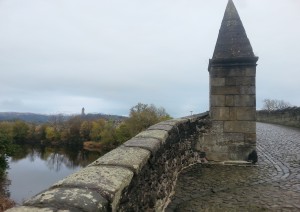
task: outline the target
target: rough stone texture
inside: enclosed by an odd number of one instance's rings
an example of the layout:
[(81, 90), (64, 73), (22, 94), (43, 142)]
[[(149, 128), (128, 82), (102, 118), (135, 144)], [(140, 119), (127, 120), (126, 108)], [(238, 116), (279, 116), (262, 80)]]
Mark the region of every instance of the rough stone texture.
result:
[(237, 107), (235, 108), (236, 110), (236, 120), (252, 121), (256, 121), (256, 111), (254, 107)]
[(185, 123), (190, 119), (187, 118), (176, 118), (178, 119), (173, 119), (162, 122), (159, 124), (164, 124), (174, 126), (179, 126)]
[(225, 95), (225, 100), (226, 98), (225, 102), (225, 106), (230, 107), (234, 106), (234, 96), (232, 95)]
[(225, 58), (248, 57), (255, 57), (249, 40), (247, 36), (244, 28), (238, 13), (232, 1), (233, 0), (229, 0), (222, 22), (216, 46), (214, 51), (213, 58)]
[(58, 210), (47, 208), (39, 208), (27, 206), (19, 206), (21, 207), (16, 207), (6, 210), (6, 212), (54, 212)]
[(148, 128), (148, 130), (163, 130), (169, 132), (173, 129), (173, 126), (171, 125), (166, 124), (162, 123), (160, 123), (155, 125), (154, 125)]
[[(237, 77), (254, 77), (256, 76), (256, 72), (257, 71), (253, 70), (253, 63), (256, 63), (258, 59), (257, 57), (256, 60), (247, 63), (247, 64), (239, 62), (239, 60), (235, 61), (231, 59), (230, 62), (235, 64), (232, 64), (231, 67), (229, 61), (226, 63), (229, 63), (229, 64), (225, 64), (219, 63), (215, 64), (213, 60), (210, 61), (210, 65), (209, 68), (212, 67), (214, 67), (214, 71), (211, 73), (210, 74), (213, 78), (222, 77), (228, 79), (226, 78)], [(243, 66), (238, 66), (241, 65)]]
[(227, 96), (221, 95), (211, 95), (210, 98), (210, 105), (213, 106), (218, 107), (222, 107), (226, 106), (226, 99), (225, 97)]
[(78, 211), (87, 211), (91, 212), (96, 211), (107, 211), (108, 201), (101, 196), (100, 194), (95, 191), (90, 190), (86, 189), (72, 188), (55, 188), (42, 193), (25, 202), (25, 205), (29, 206), (42, 207), (45, 205), (58, 209), (63, 210)]
[(254, 95), (236, 95), (234, 96), (235, 106), (240, 107), (256, 107), (256, 96)]
[(211, 95), (224, 95), (228, 94), (232, 95), (236, 94), (240, 94), (239, 88), (235, 86), (211, 86)]
[(171, 201), (166, 210), (166, 212), (176, 211), (180, 212), (191, 211), (206, 211), (211, 212), (220, 211), (241, 211), (245, 212), (270, 211), (300, 211), (300, 147), (299, 143), (300, 129), (269, 124), (257, 123), (257, 148), (259, 159), (256, 165), (241, 165), (201, 164), (197, 164), (184, 170), (179, 175), (174, 194), (171, 198)]
[(250, 43), (248, 39), (244, 28), (233, 2), (229, 0), (223, 19), (212, 59), (210, 60), (208, 69), (210, 77), (210, 115), (212, 120), (211, 124), (212, 128), (200, 138), (196, 148), (201, 151), (205, 151), (209, 160), (244, 160), (248, 158), (248, 154), (255, 150), (256, 92), (255, 82), (257, 57), (255, 57)]
[[(163, 122), (149, 130), (142, 134), (143, 138), (147, 138), (148, 133), (152, 131), (156, 131), (157, 127), (163, 125), (172, 125), (173, 129), (168, 129), (169, 134), (162, 146), (156, 153), (155, 155), (151, 155), (147, 165), (143, 167), (143, 168), (139, 174), (134, 176), (131, 184), (126, 189), (122, 196), (118, 210), (123, 211), (159, 211), (163, 210), (163, 207), (174, 187), (176, 179), (178, 174), (183, 168), (199, 161), (199, 154), (195, 151), (194, 147), (201, 133), (207, 125), (207, 121), (203, 120), (208, 114), (202, 114), (202, 115), (187, 117), (182, 119)], [(151, 133), (148, 138), (152, 138)]]
[(211, 82), (211, 86), (225, 86), (225, 78), (212, 78), (210, 84)]
[(255, 77), (227, 77), (226, 80), (225, 84), (229, 86), (231, 85), (233, 86), (234, 84), (234, 86), (238, 85), (247, 86), (255, 86)]
[(142, 132), (137, 135), (136, 134), (136, 138), (154, 138), (159, 140), (164, 143), (166, 140), (168, 136), (168, 132), (164, 130), (147, 130)]
[(230, 108), (228, 107), (213, 107), (211, 111), (210, 110), (211, 116), (211, 118), (214, 120), (230, 120)]
[(137, 138), (135, 137), (126, 142), (122, 145), (129, 147), (138, 147), (149, 150), (149, 152), (150, 150), (152, 155), (155, 155), (158, 150), (161, 146), (161, 142), (162, 143), (160, 140), (153, 138)]
[(82, 188), (86, 188), (98, 191), (99, 193), (111, 203), (112, 210), (115, 210), (119, 202), (120, 197), (122, 192), (124, 188), (128, 186), (131, 181), (133, 176), (133, 172), (128, 169), (122, 167), (114, 166), (105, 166), (90, 166), (85, 168), (54, 184), (54, 188), (59, 187), (67, 187)]
[(299, 127), (300, 129), (300, 107), (291, 107), (293, 108), (282, 109), (284, 110), (268, 111), (258, 111), (257, 114), (257, 121), (262, 122), (277, 124), (295, 127)]
[(136, 174), (140, 172), (141, 168), (146, 164), (150, 156), (150, 151), (136, 147), (129, 147), (121, 146), (107, 153), (103, 156), (96, 160), (96, 161), (89, 165), (90, 168), (92, 166), (103, 165), (122, 166), (130, 169), (136, 173)]
[(224, 132), (237, 133), (255, 133), (256, 131), (256, 123), (253, 121), (225, 121), (224, 124)]

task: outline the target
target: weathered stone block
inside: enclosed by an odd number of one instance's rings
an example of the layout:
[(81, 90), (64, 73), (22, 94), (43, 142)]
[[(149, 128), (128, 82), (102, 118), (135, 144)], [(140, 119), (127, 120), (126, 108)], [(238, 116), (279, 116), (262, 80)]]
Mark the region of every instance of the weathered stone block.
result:
[(245, 72), (246, 72), (244, 76), (247, 77), (256, 77), (256, 65), (254, 66), (250, 66), (246, 68), (245, 67)]
[(200, 151), (205, 150), (203, 151), (208, 151), (203, 149), (205, 148), (203, 147), (209, 147), (215, 145), (216, 145), (216, 144), (220, 139), (221, 141), (221, 135), (217, 134), (213, 134), (207, 133), (209, 134), (206, 134), (198, 138), (198, 141), (196, 145), (196, 149)]
[(227, 144), (238, 143), (243, 142), (245, 139), (245, 134), (243, 133), (224, 133), (222, 137), (223, 137), (223, 142)]
[(150, 157), (150, 152), (151, 151), (136, 147), (127, 147), (121, 146), (107, 153), (103, 156), (101, 157), (91, 164), (89, 166), (105, 165), (109, 165), (127, 167), (134, 171), (137, 175), (139, 173), (142, 168), (147, 162)]
[(205, 116), (206, 118), (209, 114), (209, 111), (206, 111), (206, 112), (198, 114), (196, 114), (189, 116), (183, 118), (189, 119), (187, 120), (191, 123), (195, 123), (200, 121), (200, 119), (199, 121), (199, 117), (202, 117), (203, 120), (201, 120), (202, 121), (206, 120), (205, 119)]
[(245, 142), (251, 144), (256, 144), (256, 134), (254, 133), (250, 134), (245, 134)]
[(174, 126), (179, 126), (179, 125), (187, 123), (189, 120), (188, 118), (176, 118), (178, 119), (173, 119), (161, 122), (158, 124), (164, 124)]
[(255, 86), (240, 86), (240, 94), (243, 94), (250, 95), (248, 94), (253, 95), (257, 92), (256, 91)]
[(127, 147), (138, 147), (149, 150), (154, 155), (160, 147), (162, 142), (160, 140), (153, 138), (145, 138), (139, 137), (141, 138), (133, 138), (125, 142), (123, 145)]
[[(107, 211), (108, 201), (102, 197), (99, 193), (95, 191), (82, 188), (55, 188), (50, 190), (49, 190), (40, 194), (25, 202), (25, 205), (29, 206), (33, 206), (52, 207), (56, 209), (78, 212), (81, 211), (93, 212), (94, 211)], [(40, 211), (48, 211), (46, 210), (40, 209)], [(32, 210), (33, 212), (36, 210)]]
[(168, 132), (164, 130), (148, 130), (144, 131), (135, 136), (137, 138), (154, 138), (158, 139), (163, 143), (165, 143), (166, 139), (168, 136)]
[(224, 161), (228, 160), (228, 156), (229, 157), (227, 152), (207, 152), (206, 154), (206, 158), (209, 160), (218, 162), (216, 161)]
[(225, 83), (226, 86), (255, 86), (255, 77), (228, 77), (224, 80), (226, 80)]
[(223, 95), (211, 95), (210, 98), (210, 106), (213, 107), (223, 107), (227, 104), (224, 103), (226, 103), (225, 96)]
[(234, 106), (234, 96), (232, 95), (226, 95), (225, 98), (226, 99), (225, 102), (225, 106)]
[(21, 207), (16, 207), (6, 210), (6, 212), (53, 212), (58, 210), (55, 209), (45, 208), (41, 208), (26, 206), (19, 206)]
[(255, 95), (235, 95), (234, 98), (234, 105), (238, 107), (255, 107), (256, 105), (256, 99)]
[(210, 81), (210, 85), (213, 86), (225, 86), (225, 78), (211, 78)]
[(236, 116), (237, 118), (237, 114), (236, 107), (230, 107), (230, 119), (227, 119), (233, 121), (237, 120)]
[(255, 121), (256, 119), (256, 108), (254, 107), (236, 107), (236, 119), (238, 120)]
[(253, 145), (244, 144), (240, 145), (238, 145), (230, 146), (229, 149), (228, 157), (229, 155), (229, 160), (242, 160), (246, 161), (248, 159), (248, 155), (254, 150), (255, 150), (255, 146)]
[(228, 67), (218, 68), (214, 67), (214, 68), (210, 70), (210, 76), (216, 78), (216, 77), (220, 78), (237, 77), (255, 77), (256, 73), (255, 67), (251, 67), (247, 68), (243, 67), (239, 68), (238, 67), (234, 68), (232, 67)]
[(211, 95), (226, 95), (230, 94), (231, 95), (235, 94), (237, 94), (235, 95), (240, 94), (240, 88), (235, 86), (212, 86), (211, 89)]
[(121, 167), (103, 166), (89, 166), (75, 173), (60, 181), (53, 185), (54, 188), (59, 187), (63, 187), (68, 188), (73, 187), (78, 188), (91, 189), (97, 191), (106, 199), (110, 200), (111, 204), (112, 210), (115, 211), (119, 202), (121, 194), (124, 188), (128, 186), (131, 181), (133, 176), (133, 172), (126, 168)]
[(212, 125), (210, 131), (211, 134), (216, 134), (223, 133), (224, 122), (222, 121), (212, 121)]
[(229, 107), (212, 107), (211, 110), (211, 116), (212, 120), (229, 120), (230, 116), (229, 109)]
[(230, 145), (242, 143), (244, 142), (244, 133), (225, 133), (221, 134), (209, 134), (201, 136), (198, 141), (196, 145), (196, 149), (199, 151), (203, 151), (207, 152), (211, 151), (216, 152), (227, 152), (228, 150), (228, 146)]
[(225, 121), (224, 124), (224, 132), (228, 132), (245, 133), (256, 133), (256, 123), (253, 121)]
[(218, 153), (224, 152), (222, 153), (228, 152), (228, 146), (226, 145), (222, 145), (218, 144), (220, 145), (214, 145), (209, 147), (209, 151), (212, 152), (220, 152)]
[(158, 123), (158, 124), (152, 126), (147, 129), (150, 130), (164, 130), (168, 132), (169, 132), (175, 127), (171, 125)]

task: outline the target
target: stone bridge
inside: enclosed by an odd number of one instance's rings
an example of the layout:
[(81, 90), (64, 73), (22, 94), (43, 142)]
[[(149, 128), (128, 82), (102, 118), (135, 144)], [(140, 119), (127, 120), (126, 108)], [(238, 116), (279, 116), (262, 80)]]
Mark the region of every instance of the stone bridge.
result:
[[(232, 184), (237, 185), (237, 189), (244, 188), (238, 186), (245, 183), (249, 186), (259, 184), (271, 177), (272, 182), (277, 182), (276, 179), (288, 179), (299, 180), (299, 174), (291, 172), (292, 167), (285, 164), (285, 160), (278, 160), (275, 153), (267, 152), (273, 147), (271, 143), (261, 143), (256, 147), (256, 91), (255, 87), (256, 65), (258, 58), (254, 55), (251, 45), (237, 11), (232, 1), (229, 0), (222, 23), (213, 56), (209, 63), (208, 69), (210, 78), (210, 108), (209, 112), (193, 116), (165, 121), (150, 127), (122, 145), (103, 156), (85, 168), (58, 182), (45, 191), (25, 202), (23, 206), (11, 209), (10, 212), (28, 211), (32, 212), (39, 211), (130, 211), (137, 211), (190, 210), (190, 204), (197, 211), (206, 207), (205, 202), (213, 195), (206, 190), (219, 194), (217, 201), (227, 200), (226, 188)], [(198, 175), (207, 167), (215, 167), (214, 163), (219, 162), (223, 164), (238, 164), (249, 165), (253, 162), (257, 162), (257, 149), (260, 154), (261, 165), (257, 172), (262, 173), (262, 177), (254, 171), (254, 167), (230, 170), (234, 175), (227, 175), (227, 166), (218, 167), (204, 176)], [(183, 174), (177, 190), (175, 188), (175, 196), (171, 197), (179, 174), (183, 169), (195, 164), (209, 161), (209, 165), (191, 167), (192, 174)], [(233, 191), (231, 196), (240, 201), (235, 194), (244, 194), (242, 190)], [(185, 187), (190, 190), (185, 195), (183, 191)], [(285, 185), (289, 185), (295, 181), (290, 180)], [(245, 187), (246, 195), (250, 187)], [(294, 192), (289, 195), (299, 197)], [(165, 209), (172, 198), (171, 204)], [(199, 181), (201, 184), (192, 184)]]
[(256, 165), (247, 166), (243, 165), (234, 166), (215, 163), (203, 164), (197, 164), (184, 170), (179, 176), (175, 190), (175, 195), (171, 197), (171, 201), (165, 212), (174, 211), (249, 211), (253, 212), (260, 211), (300, 211), (300, 129), (276, 125), (261, 123), (257, 123), (257, 148), (259, 159)]
[(11, 212), (28, 211), (32, 212), (39, 211), (92, 211), (162, 211), (168, 201), (175, 184), (178, 175), (183, 169), (200, 161), (200, 152), (197, 152), (195, 148), (197, 142), (209, 128), (210, 123), (207, 112), (189, 117), (165, 121), (150, 127), (122, 145), (103, 156), (85, 168), (58, 182), (51, 187), (46, 191), (41, 193), (24, 203), (24, 206), (8, 210)]
[(283, 127), (274, 125), (257, 123), (257, 149), (259, 156), (258, 165), (245, 164), (228, 161), (203, 163), (203, 153), (196, 150), (197, 144), (209, 130), (212, 124), (207, 112), (199, 115), (165, 121), (153, 126), (102, 157), (87, 167), (55, 184), (47, 190), (29, 200), (22, 206), (7, 210), (11, 212), (24, 212), (91, 211), (211, 211), (300, 211), (300, 147), (299, 143), (300, 129)]

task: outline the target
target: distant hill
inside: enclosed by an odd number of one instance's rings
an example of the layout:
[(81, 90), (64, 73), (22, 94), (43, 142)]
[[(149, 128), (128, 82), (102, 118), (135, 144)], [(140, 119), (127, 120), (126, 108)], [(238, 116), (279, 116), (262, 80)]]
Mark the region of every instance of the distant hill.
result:
[[(48, 115), (42, 114), (28, 113), (8, 112), (0, 112), (0, 121), (8, 121), (21, 120), (26, 122), (37, 123), (46, 123), (51, 121), (56, 116), (62, 116), (64, 120), (67, 120), (77, 115), (58, 114), (56, 115)], [(113, 115), (102, 114), (101, 113), (97, 114), (87, 114), (82, 116), (82, 119), (87, 120), (93, 120), (102, 118), (107, 120), (120, 121), (124, 120), (127, 118), (123, 116)]]

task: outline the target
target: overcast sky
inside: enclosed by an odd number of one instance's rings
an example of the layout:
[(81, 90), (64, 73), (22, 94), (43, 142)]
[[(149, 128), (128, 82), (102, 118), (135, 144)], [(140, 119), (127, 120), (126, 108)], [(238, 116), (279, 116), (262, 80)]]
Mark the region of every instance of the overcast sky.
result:
[[(129, 109), (140, 102), (164, 107), (171, 116), (179, 117), (208, 110), (208, 62), (212, 55), (227, 2), (226, 0), (68, 0), (0, 0), (0, 112), (9, 111), (43, 113), (49, 114), (58, 113), (80, 113), (83, 106), (88, 114), (92, 112), (123, 115), (128, 115)], [(299, 25), (300, 15), (300, 0), (234, 0), (255, 53), (259, 58), (257, 70), (257, 108), (261, 109), (263, 98), (282, 99), (294, 105), (300, 105), (299, 93), (300, 89), (300, 29)]]

